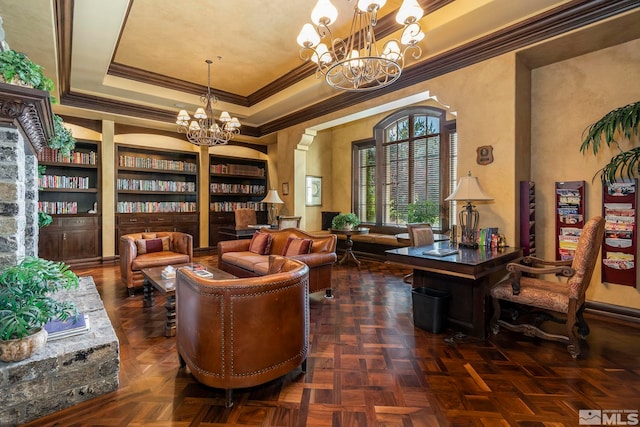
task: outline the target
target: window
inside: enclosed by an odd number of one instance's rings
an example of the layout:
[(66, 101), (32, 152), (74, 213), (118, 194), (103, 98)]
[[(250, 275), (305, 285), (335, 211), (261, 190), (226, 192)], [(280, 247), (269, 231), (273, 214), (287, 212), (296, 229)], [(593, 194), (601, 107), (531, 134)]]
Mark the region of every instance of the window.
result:
[(457, 140), (455, 132), (455, 122), (446, 123), (444, 110), (428, 107), (420, 107), (397, 112), (384, 119), (374, 127), (374, 140), (354, 142), (354, 210), (362, 222), (379, 226), (401, 226), (409, 222), (429, 222), (438, 230), (449, 229), (448, 203), (443, 200), (450, 194), (455, 183), (455, 172), (457, 160)]

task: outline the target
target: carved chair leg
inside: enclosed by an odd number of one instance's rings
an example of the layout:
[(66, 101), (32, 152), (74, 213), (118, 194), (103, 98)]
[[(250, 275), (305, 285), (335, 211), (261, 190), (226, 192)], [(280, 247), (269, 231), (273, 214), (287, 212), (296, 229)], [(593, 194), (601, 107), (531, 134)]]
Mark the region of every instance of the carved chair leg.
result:
[(494, 312), (492, 318), (490, 322), (490, 328), (493, 334), (496, 335), (499, 333), (499, 326), (498, 321), (500, 317), (501, 313), (500, 301), (498, 298), (492, 297), (493, 306)]
[(576, 359), (580, 353), (580, 341), (576, 334), (574, 330), (574, 326), (576, 325), (576, 312), (575, 301), (571, 300), (569, 304), (569, 310), (567, 314), (567, 318), (566, 325), (567, 336), (569, 340), (569, 344), (567, 348), (572, 358)]
[(586, 307), (586, 303), (583, 303), (576, 313), (577, 324), (578, 328), (578, 332), (582, 340), (586, 339), (590, 332), (590, 329), (586, 321), (583, 316), (583, 313)]

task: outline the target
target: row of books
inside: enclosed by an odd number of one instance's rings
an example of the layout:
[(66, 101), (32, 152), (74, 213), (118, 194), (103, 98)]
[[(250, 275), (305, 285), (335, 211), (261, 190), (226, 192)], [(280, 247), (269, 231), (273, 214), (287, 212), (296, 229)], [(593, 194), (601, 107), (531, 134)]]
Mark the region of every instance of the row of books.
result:
[(63, 189), (90, 189), (90, 184), (89, 177), (69, 176), (45, 175), (38, 179), (38, 186), (42, 188)]
[(260, 167), (251, 165), (229, 164), (215, 164), (210, 166), (210, 172), (216, 174), (241, 175), (260, 177), (265, 177), (265, 169)]
[(77, 202), (58, 202), (38, 201), (38, 210), (44, 212), (48, 214), (78, 214), (78, 207)]
[(217, 212), (232, 212), (239, 208), (248, 208), (253, 209), (257, 211), (265, 211), (266, 209), (265, 204), (260, 202), (214, 202), (210, 204), (210, 211)]
[(175, 181), (153, 180), (122, 179), (117, 179), (117, 190), (159, 191), (176, 192), (196, 192), (195, 182), (179, 182)]
[(197, 164), (188, 162), (166, 159), (158, 159), (129, 156), (125, 155), (119, 155), (119, 167), (127, 167), (145, 169), (154, 169), (174, 171), (195, 172), (197, 171)]
[(89, 165), (96, 165), (97, 161), (97, 155), (95, 151), (85, 152), (72, 152), (70, 156), (64, 156), (58, 149), (44, 148), (37, 156), (38, 160), (42, 162), (50, 162), (65, 163)]
[(241, 194), (260, 195), (264, 195), (266, 191), (266, 187), (263, 185), (235, 184), (219, 183), (210, 183), (210, 189), (211, 193), (230, 194)]
[(174, 212), (178, 213), (189, 212), (197, 212), (197, 204), (194, 202), (117, 202), (117, 213), (170, 213)]

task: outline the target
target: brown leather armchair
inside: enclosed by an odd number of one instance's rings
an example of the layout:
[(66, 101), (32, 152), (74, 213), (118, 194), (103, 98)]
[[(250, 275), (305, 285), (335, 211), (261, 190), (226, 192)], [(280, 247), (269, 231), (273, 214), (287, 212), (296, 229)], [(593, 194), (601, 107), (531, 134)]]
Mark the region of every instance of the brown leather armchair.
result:
[(300, 261), (279, 256), (271, 256), (269, 262), (269, 274), (259, 277), (218, 280), (202, 278), (184, 267), (177, 271), (176, 300), (177, 325), (176, 338), (181, 367), (187, 366), (196, 380), (210, 387), (226, 389), (225, 402), (227, 407), (232, 406), (232, 389), (257, 386), (284, 375), (301, 365), (304, 373), (309, 349), (308, 267)]
[[(140, 271), (144, 268), (163, 266), (174, 264), (190, 263), (193, 259), (193, 239), (191, 235), (180, 232), (151, 232), (149, 233), (137, 233), (124, 235), (120, 237), (119, 247), (121, 278), (122, 282), (127, 286), (130, 296), (133, 296), (135, 287), (139, 287), (143, 285), (144, 277)], [(138, 252), (138, 246), (135, 241), (153, 238), (169, 237), (169, 250), (140, 254)]]

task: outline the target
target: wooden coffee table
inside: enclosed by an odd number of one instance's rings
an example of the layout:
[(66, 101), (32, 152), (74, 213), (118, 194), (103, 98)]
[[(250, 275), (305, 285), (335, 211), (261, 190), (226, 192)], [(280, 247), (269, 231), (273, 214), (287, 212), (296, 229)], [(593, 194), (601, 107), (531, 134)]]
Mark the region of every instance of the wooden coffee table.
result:
[[(175, 289), (176, 285), (176, 278), (165, 279), (161, 276), (165, 266), (142, 269), (141, 271), (144, 277), (143, 289), (144, 289), (143, 307), (150, 307), (155, 305), (154, 288), (166, 295), (166, 301), (165, 305), (166, 311), (166, 322), (164, 335), (167, 337), (173, 337), (176, 333)], [(202, 263), (187, 263), (183, 264), (172, 265), (177, 269), (185, 266), (202, 265), (207, 270), (213, 274), (213, 279), (232, 279), (237, 277), (218, 268)]]

